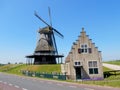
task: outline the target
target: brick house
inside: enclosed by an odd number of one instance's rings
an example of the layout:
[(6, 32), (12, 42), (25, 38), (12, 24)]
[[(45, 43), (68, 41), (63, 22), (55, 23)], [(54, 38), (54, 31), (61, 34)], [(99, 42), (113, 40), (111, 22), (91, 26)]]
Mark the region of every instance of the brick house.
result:
[(89, 37), (84, 30), (84, 28), (82, 28), (82, 30), (81, 35), (77, 38), (79, 39), (75, 41), (77, 42), (74, 42), (68, 55), (65, 60), (65, 71), (68, 79), (74, 80), (85, 79), (103, 79), (102, 61), (101, 51), (100, 50), (99, 52), (97, 47), (95, 47), (95, 43), (94, 42), (93, 44), (91, 39), (89, 39)]

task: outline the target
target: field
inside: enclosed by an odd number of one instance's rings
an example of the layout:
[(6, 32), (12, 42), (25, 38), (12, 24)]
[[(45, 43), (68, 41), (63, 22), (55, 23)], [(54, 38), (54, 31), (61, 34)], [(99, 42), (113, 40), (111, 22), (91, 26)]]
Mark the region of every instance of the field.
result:
[(114, 60), (110, 61), (104, 62), (105, 63), (111, 64), (120, 65), (120, 60)]

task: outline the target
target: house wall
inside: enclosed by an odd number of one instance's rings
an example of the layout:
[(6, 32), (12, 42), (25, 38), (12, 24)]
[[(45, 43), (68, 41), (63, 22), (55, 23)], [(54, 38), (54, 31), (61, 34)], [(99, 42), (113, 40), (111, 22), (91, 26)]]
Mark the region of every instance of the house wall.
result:
[[(81, 69), (81, 79), (92, 79), (99, 78), (103, 78), (102, 62), (102, 58), (100, 50), (99, 52), (97, 47), (95, 47), (95, 43), (94, 42), (93, 44), (91, 39), (89, 39), (89, 37), (84, 30), (83, 28), (81, 34), (78, 38), (79, 39), (75, 41), (77, 42), (74, 42), (71, 48), (71, 50), (66, 59), (67, 62), (66, 63), (67, 67), (66, 65), (67, 69), (66, 70), (68, 77), (69, 75), (69, 79), (76, 79), (75, 62), (80, 62), (81, 65), (79, 66)], [(89, 73), (89, 69), (92, 69), (90, 68), (94, 69), (98, 68), (98, 74), (91, 74)], [(83, 52), (85, 53), (81, 52), (79, 53), (78, 49), (82, 50), (82, 47), (81, 47), (83, 44), (84, 46), (87, 45), (87, 52)], [(97, 67), (89, 67), (89, 64), (88, 64), (91, 60), (93, 64), (94, 60), (96, 62), (97, 60)], [(91, 53), (89, 49), (89, 48), (91, 48)], [(97, 70), (96, 71), (97, 73)]]

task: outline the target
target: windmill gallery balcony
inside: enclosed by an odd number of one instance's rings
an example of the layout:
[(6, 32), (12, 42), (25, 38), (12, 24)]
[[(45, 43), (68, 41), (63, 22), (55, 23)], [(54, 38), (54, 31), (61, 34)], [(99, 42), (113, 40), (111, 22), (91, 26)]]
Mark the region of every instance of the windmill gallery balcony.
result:
[[(62, 54), (61, 55), (53, 54), (52, 53), (35, 53), (33, 55), (29, 55), (25, 57), (27, 58), (27, 62), (33, 62), (29, 60), (34, 60), (34, 64), (56, 64), (56, 63), (62, 63), (62, 57), (64, 57), (64, 55)], [(59, 59), (59, 58), (61, 58)], [(61, 59), (61, 60), (60, 59)]]

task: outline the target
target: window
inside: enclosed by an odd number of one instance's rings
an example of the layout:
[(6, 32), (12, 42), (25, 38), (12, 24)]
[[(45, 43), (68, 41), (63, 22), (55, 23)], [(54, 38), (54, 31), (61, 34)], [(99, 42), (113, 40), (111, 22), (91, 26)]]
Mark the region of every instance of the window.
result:
[(89, 74), (93, 74), (93, 68), (89, 68)]
[(97, 61), (93, 61), (93, 67), (97, 67)]
[(94, 68), (94, 74), (98, 74), (98, 68)]
[(78, 65), (80, 65), (80, 62), (78, 62)]
[(73, 63), (76, 65), (74, 66), (80, 66), (80, 64), (82, 63), (78, 62)]
[(92, 67), (92, 61), (89, 61), (89, 67)]
[(81, 45), (81, 52), (83, 53), (87, 53), (87, 45), (85, 44), (86, 45)]
[(98, 68), (89, 68), (89, 74), (98, 74)]
[(97, 67), (97, 61), (89, 61), (88, 64), (89, 67)]
[(77, 65), (77, 62), (75, 62), (75, 65)]
[(87, 53), (87, 49), (86, 48), (84, 52)]
[(90, 48), (88, 48), (87, 44), (82, 44), (78, 50), (78, 53), (92, 53), (92, 49)]
[(90, 61), (88, 62), (89, 70), (89, 74), (98, 74), (97, 61)]

